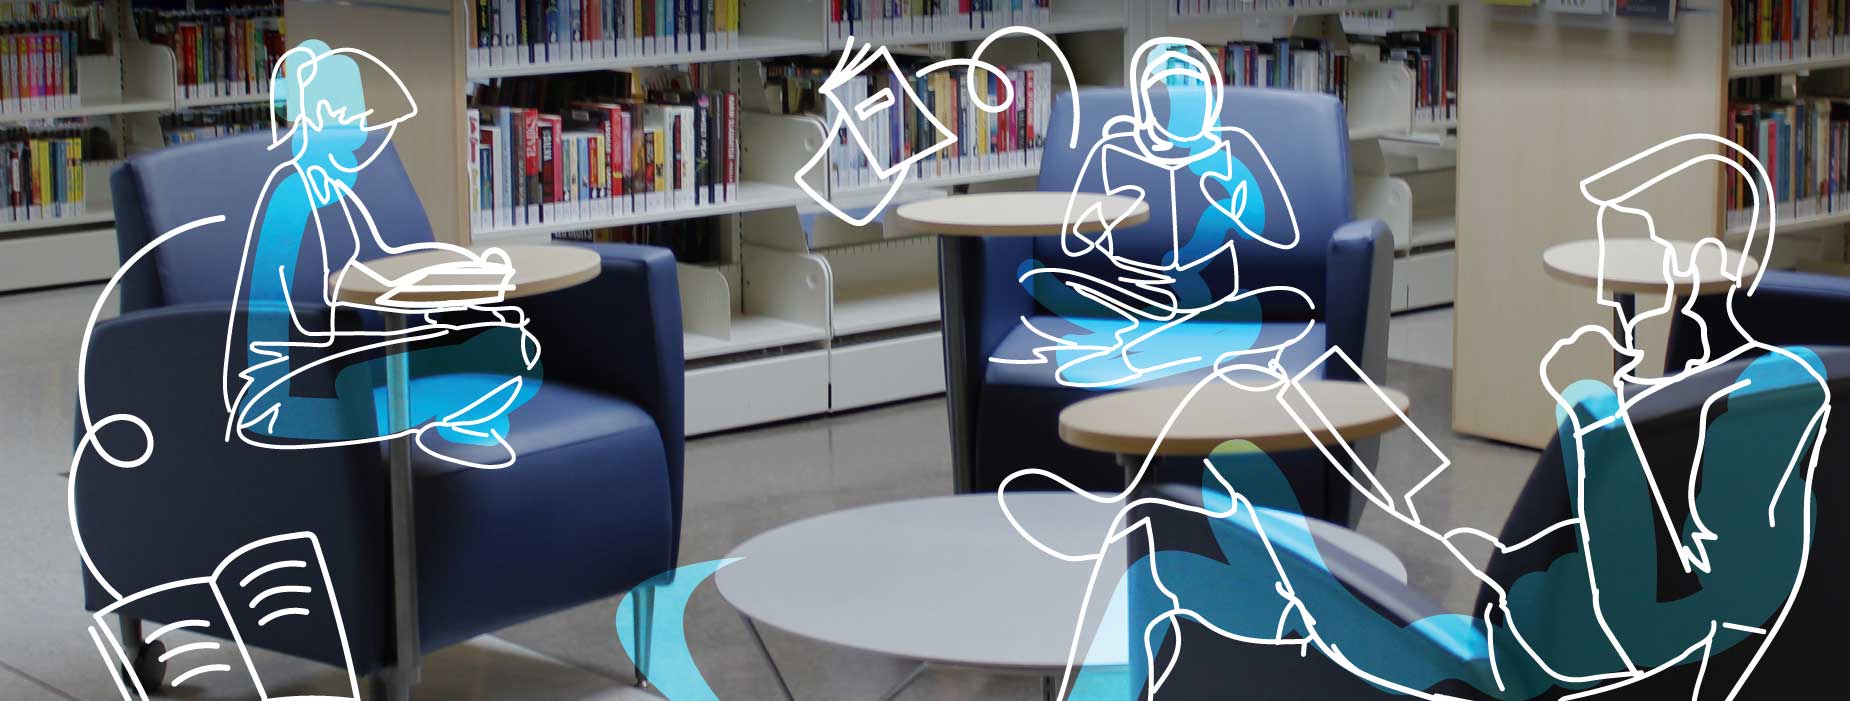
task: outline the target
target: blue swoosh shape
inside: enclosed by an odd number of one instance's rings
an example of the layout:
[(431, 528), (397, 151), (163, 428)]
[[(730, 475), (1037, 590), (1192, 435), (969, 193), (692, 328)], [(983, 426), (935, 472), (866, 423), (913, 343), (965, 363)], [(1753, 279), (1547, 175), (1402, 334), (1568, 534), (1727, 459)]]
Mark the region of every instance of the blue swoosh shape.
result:
[(622, 648), (632, 660), (636, 659), (638, 636), (634, 623), (635, 592), (646, 587), (654, 588), (653, 617), (650, 633), (650, 653), (646, 673), (651, 685), (670, 701), (718, 701), (698, 668), (686, 641), (684, 619), (688, 601), (700, 584), (720, 569), (742, 558), (729, 558), (686, 565), (655, 576), (641, 583), (620, 601), (614, 620)]

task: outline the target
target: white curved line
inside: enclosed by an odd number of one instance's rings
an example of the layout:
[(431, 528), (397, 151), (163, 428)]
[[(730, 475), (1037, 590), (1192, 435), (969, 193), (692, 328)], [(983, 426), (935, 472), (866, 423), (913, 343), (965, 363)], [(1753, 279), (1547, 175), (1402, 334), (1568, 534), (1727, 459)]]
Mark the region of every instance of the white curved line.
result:
[(313, 591), (310, 587), (298, 585), (282, 585), (265, 590), (257, 595), (249, 602), (248, 607), (252, 609), (256, 608), (265, 600), (275, 595), (292, 593), (299, 594), (309, 594)]
[(205, 641), (178, 646), (170, 649), (157, 658), (158, 662), (164, 663), (174, 657), (188, 652), (202, 650), (216, 650), (220, 648), (219, 642)]
[(176, 687), (180, 686), (193, 677), (212, 672), (229, 672), (233, 670), (229, 665), (223, 664), (211, 664), (191, 669), (178, 675), (167, 684)]
[(308, 609), (302, 608), (287, 608), (274, 611), (260, 618), (257, 626), (262, 627), (276, 619), (287, 616), (307, 616), (311, 613)]
[(247, 587), (251, 582), (265, 574), (281, 569), (292, 568), (307, 568), (307, 562), (300, 560), (284, 560), (265, 565), (254, 570), (241, 579), (237, 584), (241, 587)]
[(166, 634), (173, 631), (186, 628), (210, 628), (210, 622), (200, 619), (188, 619), (166, 624), (155, 629), (143, 638), (143, 643), (152, 643)]

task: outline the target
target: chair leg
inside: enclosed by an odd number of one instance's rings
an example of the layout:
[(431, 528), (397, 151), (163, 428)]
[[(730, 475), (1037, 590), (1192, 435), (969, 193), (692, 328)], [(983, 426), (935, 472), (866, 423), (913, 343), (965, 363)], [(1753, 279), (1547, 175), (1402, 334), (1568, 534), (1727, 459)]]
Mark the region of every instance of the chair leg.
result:
[(117, 615), (118, 633), (125, 654), (132, 660), (136, 659), (144, 645), (142, 637), (142, 620), (122, 615)]
[(413, 684), (402, 680), (403, 675), (397, 674), (395, 669), (383, 669), (374, 673), (370, 678), (371, 693), (370, 697), (371, 701), (411, 701)]
[(647, 673), (651, 651), (654, 592), (654, 586), (642, 586), (633, 591), (635, 602), (633, 609), (634, 623), (637, 636), (635, 661), (636, 683), (637, 688), (649, 688)]

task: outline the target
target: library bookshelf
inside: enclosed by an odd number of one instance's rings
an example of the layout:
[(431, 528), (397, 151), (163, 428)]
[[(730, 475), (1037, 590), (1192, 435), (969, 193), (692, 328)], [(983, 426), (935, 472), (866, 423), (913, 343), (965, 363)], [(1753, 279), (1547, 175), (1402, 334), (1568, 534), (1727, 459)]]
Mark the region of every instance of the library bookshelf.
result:
[[(474, 244), (546, 242), (557, 232), (720, 216), (726, 231), (716, 261), (678, 264), (686, 361), (687, 431), (693, 435), (931, 394), (944, 390), (935, 242), (929, 237), (889, 237), (878, 220), (857, 228), (823, 214), (791, 178), (823, 142), (826, 127), (814, 116), (767, 114), (751, 103), (764, 81), (762, 61), (839, 51), (851, 30), (857, 41), (882, 44), (907, 55), (965, 56), (996, 28), (1018, 24), (1035, 27), (1059, 43), (1082, 84), (1122, 84), (1128, 52), (1158, 33), (1195, 37), (1196, 27), (1219, 28), (1204, 43), (1237, 38), (1227, 29), (1259, 17), (1287, 34), (1330, 29), (1345, 10), (1395, 10), (1411, 28), (1445, 18), (1448, 4), (1431, 0), (1357, 1), (1281, 10), (1232, 10), (1209, 18), (1177, 16), (1163, 4), (1131, 0), (1054, 0), (1045, 8), (1028, 1), (1019, 16), (959, 17), (937, 22), (836, 23), (826, 0), (743, 0), (736, 31), (709, 37), (704, 49), (623, 45), (566, 50), (549, 60), (483, 46), (472, 15), (474, 4), (427, 0), (340, 4), (291, 0), (286, 4), (291, 43), (314, 36), (336, 46), (362, 46), (396, 69), (420, 104), (420, 118), (396, 140), (440, 238)], [(740, 93), (740, 182), (735, 197), (714, 203), (535, 224), (485, 226), (468, 211), (465, 135), (470, 84), (498, 79), (678, 65), (700, 64), (705, 88)], [(1398, 247), (1397, 280), (1422, 279), (1421, 284), (1396, 284), (1396, 309), (1439, 304), (1451, 300), (1451, 168), (1456, 142), (1444, 120), (1424, 119), (1415, 106), (1415, 77), (1409, 68), (1384, 64), (1351, 94), (1352, 149), (1357, 155), (1357, 214), (1390, 220)], [(1033, 155), (1016, 162), (908, 180), (898, 199), (941, 196), (951, 190), (1027, 189), (1039, 169)], [(814, 173), (809, 185), (843, 209), (871, 206), (885, 193), (881, 186), (831, 185)], [(997, 40), (984, 59), (1009, 65), (1049, 59), (1034, 41), (1019, 37)], [(1370, 19), (1383, 31), (1397, 28), (1387, 11)]]
[[(0, 292), (108, 279), (118, 264), (108, 178), (120, 155), (161, 147), (164, 143), (159, 120), (165, 114), (232, 101), (197, 102), (180, 97), (180, 74), (172, 50), (136, 36), (130, 17), (130, 0), (101, 0), (101, 15), (107, 36), (107, 52), (73, 57), (78, 89), (72, 104), (0, 112), (0, 128), (50, 125), (52, 121), (84, 118), (87, 127), (99, 127), (110, 139), (107, 150), (115, 156), (83, 162), (83, 207), (70, 215), (0, 221)], [(243, 102), (266, 102), (267, 96), (241, 98)]]
[[(569, 48), (549, 61), (481, 46), (472, 13), (477, 3), (401, 0), (391, 3), (286, 2), (290, 43), (317, 37), (334, 46), (361, 46), (395, 68), (417, 101), (421, 115), (394, 139), (440, 238), (462, 243), (489, 244), (547, 242), (558, 232), (718, 217), (724, 230), (716, 261), (678, 263), (686, 370), (686, 432), (694, 435), (937, 393), (944, 389), (934, 240), (928, 237), (887, 238), (879, 222), (853, 228), (825, 214), (791, 178), (825, 141), (823, 121), (808, 115), (769, 114), (752, 100), (762, 98), (762, 60), (825, 55), (845, 44), (847, 27), (834, 24), (826, 0), (741, 0), (736, 32), (708, 35), (704, 49), (675, 50), (675, 44)], [(470, 84), (500, 79), (680, 65), (699, 64), (703, 87), (740, 95), (738, 187), (729, 200), (536, 224), (484, 226), (468, 209), (465, 138)], [(1123, 54), (1143, 38), (1143, 5), (1129, 0), (1056, 0), (1034, 15), (983, 17), (989, 27), (929, 27), (896, 22), (856, 24), (855, 41), (888, 45), (897, 53), (942, 56), (965, 55), (995, 28), (1026, 23), (1053, 37), (1074, 60), (1082, 84), (1121, 81)], [(910, 177), (897, 199), (940, 196), (953, 188), (1029, 187), (1038, 169), (1025, 159), (1013, 165), (965, 169), (950, 176)], [(831, 185), (818, 171), (808, 182), (840, 208), (870, 207), (885, 193), (882, 187)], [(1002, 39), (984, 53), (987, 61), (1011, 64), (1043, 59), (1029, 39)]]

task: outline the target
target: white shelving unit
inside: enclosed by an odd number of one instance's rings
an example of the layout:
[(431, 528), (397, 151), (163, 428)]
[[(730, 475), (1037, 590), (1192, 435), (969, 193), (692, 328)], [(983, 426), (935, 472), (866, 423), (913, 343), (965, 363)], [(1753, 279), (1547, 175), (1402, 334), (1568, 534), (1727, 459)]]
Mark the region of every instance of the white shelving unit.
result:
[[(52, 110), (0, 113), (0, 126), (32, 124), (48, 120), (85, 117), (111, 134), (119, 154), (162, 145), (155, 116), (191, 106), (177, 97), (177, 72), (171, 50), (129, 37), (128, 0), (106, 0), (112, 4), (105, 16), (113, 42), (111, 55), (78, 56), (80, 96), (78, 105)], [(116, 161), (99, 161), (84, 164), (86, 199), (83, 214), (0, 223), (0, 292), (108, 279), (119, 263), (115, 242), (109, 175)]]
[[(714, 49), (689, 52), (606, 52), (602, 57), (550, 62), (525, 62), (514, 52), (475, 51), (471, 2), (452, 7), (443, 0), (403, 0), (351, 7), (301, 2), (289, 5), (291, 41), (314, 36), (337, 46), (362, 46), (395, 68), (421, 106), (416, 138), (395, 141), (438, 231), (468, 232), (450, 240), (492, 243), (548, 241), (555, 231), (623, 226), (722, 215), (732, 231), (716, 264), (678, 265), (682, 307), (689, 436), (940, 392), (944, 387), (934, 240), (928, 237), (886, 239), (880, 224), (854, 228), (830, 217), (798, 214), (817, 207), (791, 177), (826, 141), (824, 123), (813, 116), (768, 114), (757, 60), (828, 54), (846, 41), (832, 32), (827, 0), (748, 0), (741, 3), (740, 35)], [(453, 136), (465, 133), (465, 99), (470, 81), (700, 62), (708, 86), (740, 93), (740, 192), (731, 200), (708, 205), (521, 226), (477, 227), (466, 210), (464, 153)], [(1050, 10), (1022, 21), (1062, 41), (1084, 84), (1121, 81), (1123, 51), (1141, 41), (1147, 28), (1144, 5), (1133, 0), (1055, 0)], [(957, 186), (1030, 187), (1039, 165), (1024, 163), (937, 177), (910, 176), (897, 199), (936, 196)], [(910, 55), (953, 56), (1009, 23), (992, 23), (988, 29), (925, 33), (857, 31), (856, 42), (873, 41)], [(870, 206), (886, 194), (881, 186), (834, 188), (819, 168), (807, 185), (841, 207)], [(1010, 63), (1032, 60), (1031, 39), (1013, 38), (989, 49), (987, 58)]]

